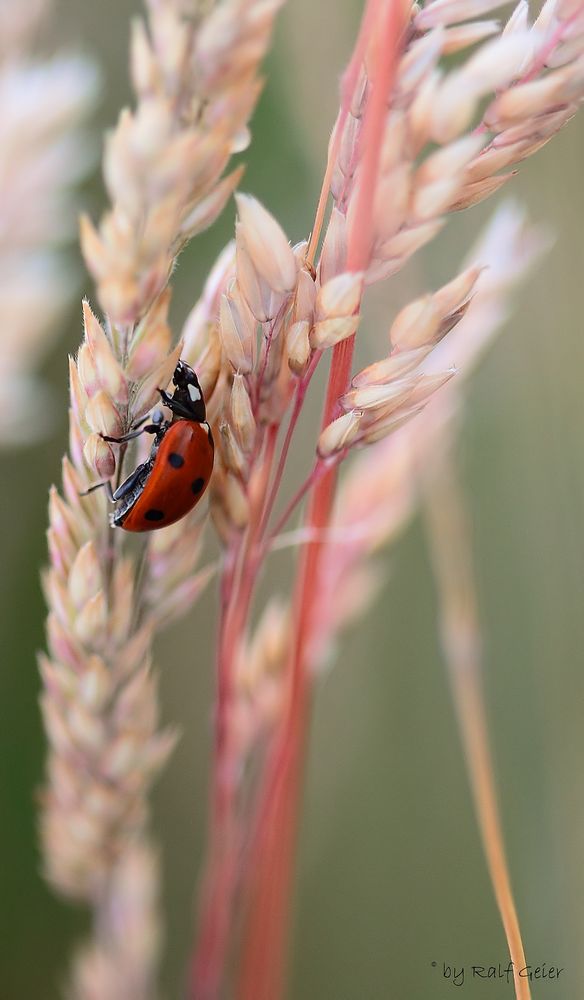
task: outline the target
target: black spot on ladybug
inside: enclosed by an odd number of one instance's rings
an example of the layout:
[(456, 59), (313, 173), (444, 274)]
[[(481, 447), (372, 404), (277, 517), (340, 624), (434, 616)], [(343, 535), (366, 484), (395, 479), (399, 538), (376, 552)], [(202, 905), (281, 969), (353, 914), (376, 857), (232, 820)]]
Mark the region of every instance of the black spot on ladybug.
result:
[(203, 488), (205, 483), (203, 478), (199, 477), (192, 482), (191, 487), (193, 493), (195, 494), (200, 493)]
[(185, 459), (179, 454), (175, 452), (171, 452), (168, 457), (168, 461), (172, 467), (177, 469), (183, 467)]
[(144, 516), (146, 520), (151, 521), (161, 521), (164, 517), (164, 512), (158, 509), (152, 508), (147, 510)]

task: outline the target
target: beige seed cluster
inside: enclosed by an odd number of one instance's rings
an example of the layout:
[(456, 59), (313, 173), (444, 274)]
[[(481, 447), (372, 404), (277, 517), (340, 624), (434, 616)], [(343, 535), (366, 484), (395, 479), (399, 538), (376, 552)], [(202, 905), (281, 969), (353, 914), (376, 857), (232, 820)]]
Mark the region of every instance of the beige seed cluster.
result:
[(288, 406), (294, 383), (286, 334), (298, 300), (296, 290), (301, 275), (302, 253), (291, 248), (279, 224), (257, 200), (247, 195), (237, 195), (238, 217), (235, 246), (227, 249), (214, 268), (202, 300), (185, 330), (185, 352), (190, 358), (197, 350), (201, 359), (211, 354), (216, 357), (215, 344), (220, 346), (221, 370), (215, 393), (210, 397), (209, 414), (216, 431), (216, 463), (212, 486), (212, 516), (220, 537), (228, 544), (232, 532), (241, 532), (249, 524), (250, 508), (264, 498), (256, 495), (258, 484), (256, 460), (267, 425), (278, 426)]
[[(348, 235), (355, 222), (361, 173), (360, 143), (370, 84), (364, 72), (342, 132), (333, 184), (334, 206), (320, 259), (318, 302), (328, 287), (373, 282), (396, 273), (416, 250), (434, 237), (445, 222), (447, 213), (474, 205), (491, 194), (514, 175), (507, 169), (535, 152), (572, 117), (584, 95), (584, 16), (574, 4), (548, 0), (533, 25), (529, 25), (527, 3), (521, 1), (502, 30), (496, 21), (457, 24), (499, 6), (498, 2), (477, 4), (471, 0), (437, 0), (420, 11), (413, 7), (404, 53), (399, 64), (392, 102), (385, 124), (379, 182), (375, 193), (374, 224), (369, 266), (363, 275), (342, 275)], [(374, 442), (412, 417), (454, 372), (450, 364), (443, 372), (425, 373), (423, 362), (429, 352), (465, 314), (478, 274), (476, 269), (463, 273), (441, 291), (413, 302), (395, 319), (390, 335), (390, 355), (359, 373), (340, 403), (344, 412), (321, 434), (318, 451), (323, 459), (345, 451), (349, 446)], [(326, 323), (323, 336), (318, 333), (320, 323), (309, 334), (312, 346), (328, 346), (356, 332), (359, 306), (357, 299), (351, 312)], [(442, 58), (488, 38), (459, 68), (445, 71)]]
[[(469, 255), (469, 265), (462, 272), (469, 282), (473, 274), (473, 296), (461, 320), (427, 357), (426, 364), (429, 379), (440, 372), (446, 358), (457, 357), (461, 361), (460, 375), (431, 401), (422, 414), (395, 433), (369, 448), (352, 463), (340, 488), (336, 512), (329, 529), (331, 544), (327, 547), (311, 649), (311, 663), (315, 669), (328, 659), (341, 633), (367, 610), (384, 578), (374, 558), (380, 548), (392, 542), (411, 518), (416, 509), (422, 472), (444, 436), (450, 438), (453, 421), (460, 412), (462, 401), (459, 380), (469, 377), (483, 352), (492, 342), (509, 312), (511, 294), (539, 258), (548, 243), (544, 234), (526, 224), (524, 215), (512, 203), (504, 203)], [(435, 294), (440, 302), (452, 301), (453, 283)], [(465, 287), (462, 282), (455, 294)]]
[[(194, 338), (195, 317), (190, 317), (184, 332), (189, 344), (174, 344), (168, 322), (170, 291), (167, 282), (176, 255), (187, 240), (216, 217), (240, 174), (220, 179), (231, 153), (246, 144), (246, 123), (259, 92), (258, 70), (280, 0), (225, 0), (204, 12), (197, 3), (151, 1), (147, 25), (136, 24), (132, 44), (133, 79), (138, 101), (135, 111), (124, 111), (107, 144), (103, 169), (113, 206), (96, 229), (85, 219), (82, 228), (83, 247), (106, 316), (102, 323), (84, 302), (84, 340), (70, 366), (70, 450), (63, 463), (63, 491), (51, 490), (48, 537), (50, 564), (43, 581), (48, 604), (48, 655), (40, 659), (44, 686), (42, 706), (50, 747), (41, 823), (46, 876), (59, 891), (94, 905), (95, 936), (75, 967), (73, 989), (75, 997), (150, 997), (156, 934), (152, 930), (143, 938), (148, 955), (133, 954), (131, 941), (118, 942), (118, 918), (125, 913), (132, 934), (133, 893), (155, 881), (155, 867), (145, 841), (148, 789), (174, 744), (174, 735), (158, 728), (158, 697), (150, 660), (153, 633), (190, 607), (213, 574), (215, 567), (199, 568), (204, 518), (197, 510), (179, 525), (153, 532), (138, 556), (130, 555), (123, 532), (109, 527), (107, 495), (101, 490), (82, 495), (93, 484), (105, 480), (120, 481), (126, 446), (109, 445), (101, 435), (121, 436), (159, 402), (159, 388), (168, 386), (179, 356), (195, 361), (203, 390), (211, 398), (220, 374), (221, 346), (209, 333)], [(129, 446), (133, 465), (150, 445), (145, 439)], [(150, 924), (155, 925), (153, 890)]]
[[(474, 205), (497, 190), (514, 175), (511, 168), (541, 147), (572, 117), (584, 94), (582, 15), (574, 3), (547, 0), (534, 24), (528, 24), (528, 5), (522, 0), (503, 29), (496, 20), (459, 24), (502, 5), (496, 0), (478, 4), (473, 0), (437, 0), (420, 10), (413, 6), (407, 34), (408, 42), (398, 68), (396, 85), (386, 123), (380, 179), (376, 192), (374, 232), (367, 283), (397, 272), (409, 256), (434, 237), (444, 223), (446, 213)], [(336, 204), (325, 242), (321, 269), (326, 277), (338, 272), (357, 201), (360, 173), (360, 137), (370, 84), (365, 73), (343, 129), (333, 188)], [(443, 58), (485, 40), (458, 68), (446, 71)]]
[(167, 0), (164, 4), (150, 1), (148, 28), (139, 20), (134, 25), (131, 56), (133, 81), (139, 102), (134, 112), (123, 110), (117, 127), (107, 142), (103, 171), (113, 207), (102, 220), (98, 230), (85, 218), (82, 227), (82, 242), (87, 264), (97, 283), (100, 303), (112, 322), (121, 327), (132, 326), (142, 317), (167, 283), (174, 260), (186, 241), (209, 226), (221, 211), (241, 176), (241, 169), (220, 180), (231, 154), (244, 148), (248, 140), (246, 124), (259, 93), (258, 66), (269, 41), (273, 19), (281, 0), (223, 0), (202, 19), (197, 1)]

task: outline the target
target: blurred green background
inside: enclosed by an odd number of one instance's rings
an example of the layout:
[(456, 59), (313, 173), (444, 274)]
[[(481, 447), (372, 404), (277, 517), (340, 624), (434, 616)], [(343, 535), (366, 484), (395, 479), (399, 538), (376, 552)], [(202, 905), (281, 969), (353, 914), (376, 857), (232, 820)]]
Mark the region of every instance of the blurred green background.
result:
[[(584, 119), (579, 118), (520, 171), (512, 192), (557, 233), (557, 243), (516, 301), (516, 313), (471, 384), (460, 455), (473, 524), (486, 650), (486, 692), (511, 871), (529, 959), (566, 967), (561, 980), (534, 986), (534, 999), (575, 1000), (584, 995), (584, 791), (584, 662), (583, 567), (584, 429), (582, 288)], [(457, 992), (441, 975), (442, 963), (461, 965), (506, 963), (506, 949), (482, 854), (436, 633), (433, 583), (421, 523), (417, 520), (387, 558), (387, 585), (368, 619), (343, 642), (336, 667), (321, 683), (314, 714), (301, 845), (290, 994), (294, 1000), (439, 1000)], [(61, 995), (72, 947), (86, 928), (86, 914), (56, 901), (38, 875), (34, 795), (42, 780), (44, 743), (37, 706), (36, 651), (42, 646), (44, 609), (37, 576), (45, 557), (46, 496), (65, 445), (66, 354), (80, 342), (80, 311), (77, 303), (44, 372), (62, 403), (62, 413), (49, 443), (2, 455), (0, 738), (0, 1000), (51, 1000)], [(336, 103), (338, 77), (350, 50), (360, 8), (356, 0), (294, 1), (280, 17), (275, 48), (268, 64), (268, 84), (255, 118), (244, 188), (257, 194), (280, 219), (294, 242), (309, 232)], [(165, 718), (180, 723), (184, 736), (155, 793), (155, 823), (164, 858), (167, 939), (163, 973), (165, 996), (178, 999), (192, 928), (192, 894), (203, 851), (212, 681), (212, 592), (191, 617), (158, 643)], [(47, 46), (74, 44), (95, 57), (103, 68), (103, 99), (96, 116), (96, 131), (110, 125), (129, 96), (126, 59), (129, 18), (139, 12), (138, 2), (62, 0), (47, 36)], [(494, 206), (492, 202), (455, 219), (445, 234), (405, 274), (384, 288), (387, 316), (378, 335), (384, 336), (394, 304), (449, 277)], [(232, 231), (233, 209), (181, 257), (173, 312), (177, 325), (195, 300), (208, 267)], [(512, 995), (512, 986), (474, 982), (457, 991), (472, 1000)], [(84, 202), (95, 218), (105, 203), (97, 175), (84, 192)], [(289, 555), (276, 563), (283, 580), (289, 567)], [(78, 289), (95, 301), (87, 278)]]

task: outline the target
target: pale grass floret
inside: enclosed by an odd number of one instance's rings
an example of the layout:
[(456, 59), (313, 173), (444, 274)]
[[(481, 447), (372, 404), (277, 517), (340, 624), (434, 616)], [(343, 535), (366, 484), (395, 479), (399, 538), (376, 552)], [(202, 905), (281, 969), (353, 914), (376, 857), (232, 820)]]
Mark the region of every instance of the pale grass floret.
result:
[[(328, 661), (340, 632), (367, 610), (382, 579), (372, 557), (381, 547), (390, 544), (411, 518), (419, 500), (420, 470), (439, 446), (440, 433), (451, 434), (450, 426), (455, 411), (460, 409), (462, 398), (456, 379), (439, 393), (433, 401), (402, 429), (371, 447), (353, 463), (341, 486), (335, 514), (329, 530), (332, 544), (328, 547), (318, 611), (314, 616), (313, 668)], [(492, 341), (508, 314), (510, 293), (525, 276), (548, 244), (545, 235), (527, 226), (523, 215), (513, 204), (505, 204), (499, 211), (469, 256), (473, 263), (462, 273), (468, 275), (479, 271), (475, 294), (463, 320), (422, 363), (423, 367), (439, 369), (442, 358), (455, 358), (460, 365), (460, 376), (468, 377), (484, 351)], [(360, 595), (356, 605), (353, 598)]]
[[(41, 825), (46, 875), (59, 891), (93, 905), (96, 934), (74, 969), (74, 996), (145, 999), (153, 996), (157, 937), (155, 905), (156, 867), (145, 839), (148, 817), (147, 792), (176, 741), (173, 733), (158, 728), (158, 698), (150, 661), (153, 633), (190, 608), (216, 570), (215, 565), (200, 567), (204, 518), (197, 510), (178, 525), (156, 532), (138, 560), (125, 554), (122, 533), (109, 527), (107, 498), (102, 490), (83, 495), (90, 485), (115, 473), (120, 481), (122, 449), (103, 441), (102, 435), (121, 436), (160, 401), (159, 389), (168, 386), (179, 356), (196, 365), (212, 419), (217, 407), (212, 394), (221, 376), (221, 349), (217, 325), (203, 320), (204, 305), (185, 327), (185, 343), (174, 344), (168, 324), (170, 290), (165, 287), (177, 253), (192, 234), (213, 221), (240, 174), (220, 180), (230, 153), (244, 144), (246, 122), (259, 92), (258, 65), (266, 47), (278, 2), (230, 0), (200, 17), (196, 3), (149, 4), (148, 29), (138, 24), (133, 35), (133, 73), (138, 102), (135, 112), (125, 111), (107, 144), (103, 170), (113, 205), (97, 231), (86, 218), (82, 226), (83, 247), (106, 315), (101, 323), (86, 301), (83, 306), (85, 339), (70, 366), (70, 455), (63, 463), (63, 495), (51, 490), (49, 541), (50, 566), (43, 581), (50, 611), (47, 628), (49, 656), (40, 659), (44, 685), (42, 705), (50, 746)], [(235, 481), (228, 490), (231, 511), (242, 520)], [(241, 400), (236, 408), (242, 432), (249, 434)], [(120, 914), (129, 938), (117, 941)], [(142, 913), (150, 929), (132, 923)]]
[(174, 259), (186, 241), (213, 223), (240, 178), (241, 168), (222, 180), (221, 175), (232, 153), (245, 147), (246, 124), (260, 89), (256, 69), (267, 45), (274, 16), (282, 0), (260, 3), (256, 0), (227, 0), (199, 20), (196, 2), (188, 3), (149, 4), (148, 28), (139, 22), (135, 25), (132, 46), (133, 81), (139, 99), (135, 112), (123, 111), (117, 127), (108, 140), (104, 165), (105, 177), (113, 207), (96, 230), (86, 218), (83, 222), (82, 237), (86, 261), (96, 280), (101, 304), (113, 322), (123, 327), (137, 323), (167, 284)]
[[(515, 165), (546, 143), (573, 115), (584, 94), (580, 61), (582, 46), (575, 43), (559, 69), (551, 70), (555, 54), (562, 51), (581, 16), (577, 7), (546, 2), (534, 24), (530, 26), (526, 3), (520, 3), (501, 33), (497, 21), (481, 26), (477, 37), (492, 36), (458, 68), (445, 72), (440, 63), (450, 50), (449, 32), (461, 30), (460, 44), (477, 42), (470, 24), (455, 28), (446, 27), (502, 4), (438, 0), (413, 15), (418, 33), (406, 48), (399, 65), (395, 96), (389, 111), (375, 206), (375, 236), (367, 278), (368, 283), (395, 273), (413, 253), (437, 234), (444, 221), (444, 214), (481, 202), (514, 176), (514, 171), (498, 172)], [(347, 226), (352, 224), (359, 184), (359, 144), (368, 87), (366, 77), (360, 86), (361, 98), (352, 107), (343, 127), (333, 187), (337, 211), (333, 212), (323, 248), (321, 280), (326, 280), (341, 271)], [(483, 98), (496, 93), (481, 122), (476, 114)], [(423, 158), (428, 143), (437, 142), (442, 148)]]
[(50, 4), (26, 0), (18, 4), (4, 0), (0, 5), (0, 213), (3, 221), (0, 242), (0, 436), (2, 445), (18, 445), (45, 435), (51, 424), (52, 399), (33, 373), (52, 342), (76, 284), (74, 269), (58, 246), (71, 240), (74, 230), (74, 185), (84, 176), (91, 162), (80, 126), (95, 102), (98, 73), (88, 60), (78, 56), (61, 54), (48, 58), (35, 55), (35, 33), (42, 17), (50, 14)]

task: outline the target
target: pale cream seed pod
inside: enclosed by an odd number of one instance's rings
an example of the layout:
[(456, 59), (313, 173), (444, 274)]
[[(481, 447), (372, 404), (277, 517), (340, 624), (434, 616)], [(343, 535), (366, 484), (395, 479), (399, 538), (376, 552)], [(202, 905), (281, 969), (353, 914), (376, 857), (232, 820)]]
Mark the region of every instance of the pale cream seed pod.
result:
[(425, 185), (437, 182), (453, 174), (457, 174), (478, 155), (485, 143), (485, 136), (472, 134), (467, 135), (448, 144), (428, 156), (415, 173), (415, 185)]
[(93, 541), (89, 541), (79, 549), (69, 574), (68, 585), (69, 595), (75, 607), (81, 610), (85, 603), (103, 589), (103, 580), (99, 558)]
[[(401, 231), (383, 245), (383, 251), (387, 258), (392, 258), (399, 262), (399, 265), (423, 246), (434, 238), (446, 222), (444, 218), (440, 218), (417, 225), (410, 226)], [(366, 280), (371, 281), (369, 271)]]
[(286, 339), (286, 348), (289, 368), (295, 375), (300, 376), (305, 372), (311, 354), (310, 339), (309, 335), (310, 331), (310, 323), (306, 320), (301, 320), (291, 325), (287, 332)]
[(255, 268), (274, 292), (286, 294), (292, 292), (295, 286), (298, 268), (298, 262), (282, 228), (272, 215), (252, 196), (239, 193), (236, 198), (238, 212), (246, 249)]
[(99, 389), (96, 393), (89, 401), (85, 412), (88, 423), (92, 430), (99, 434), (106, 434), (114, 437), (122, 433), (122, 421), (120, 415), (116, 409), (110, 398), (103, 389)]
[(426, 401), (436, 392), (452, 379), (457, 373), (457, 369), (453, 367), (445, 371), (434, 374), (422, 374), (413, 388), (413, 390), (408, 399), (408, 404), (413, 406)]
[(421, 374), (416, 374), (403, 378), (397, 379), (386, 385), (371, 385), (349, 390), (340, 400), (342, 407), (350, 412), (354, 410), (367, 411), (383, 409), (387, 412), (398, 408), (410, 399), (416, 386), (421, 378)]
[(153, 406), (160, 403), (160, 394), (159, 390), (167, 388), (171, 380), (177, 364), (182, 355), (183, 342), (179, 342), (172, 352), (140, 383), (134, 387), (131, 397), (130, 406), (133, 419), (137, 420), (151, 410)]
[(127, 378), (133, 381), (138, 381), (145, 377), (148, 373), (161, 364), (172, 348), (172, 333), (168, 321), (168, 314), (171, 297), (171, 288), (167, 287), (158, 297), (138, 325), (132, 337), (125, 371)]
[(231, 424), (238, 442), (244, 452), (249, 453), (252, 449), (255, 441), (256, 425), (249, 395), (243, 375), (236, 373), (233, 379), (230, 400)]
[(318, 291), (316, 299), (316, 315), (317, 321), (331, 318), (352, 316), (359, 308), (363, 291), (363, 272), (346, 272), (337, 275), (322, 285)]
[(242, 530), (247, 526), (249, 519), (249, 503), (247, 495), (239, 477), (228, 472), (225, 479), (223, 498), (225, 509), (233, 526), (238, 530)]
[(115, 458), (112, 450), (109, 444), (97, 433), (91, 433), (85, 442), (83, 449), (83, 455), (87, 464), (95, 473), (99, 478), (108, 479), (114, 474), (116, 466)]
[(414, 178), (410, 162), (404, 161), (380, 177), (376, 188), (374, 205), (375, 249), (393, 235), (398, 232), (407, 219), (413, 192)]
[(462, 174), (456, 174), (416, 188), (413, 197), (411, 219), (419, 222), (432, 219), (441, 213), (449, 209), (462, 185)]
[(77, 615), (73, 623), (73, 630), (77, 638), (86, 645), (98, 649), (103, 648), (106, 638), (106, 630), (108, 614), (107, 603), (104, 592), (100, 591), (89, 599)]
[(105, 392), (110, 396), (114, 403), (122, 406), (128, 402), (128, 382), (120, 365), (115, 357), (110, 343), (103, 329), (89, 307), (88, 301), (84, 300), (82, 304), (85, 335), (86, 342), (89, 347), (99, 383)]
[(424, 409), (423, 405), (419, 405), (404, 410), (400, 409), (380, 418), (364, 428), (356, 444), (363, 445), (370, 445), (382, 440), (408, 422), (420, 413)]
[(180, 241), (188, 241), (200, 233), (211, 227), (222, 212), (227, 202), (236, 188), (244, 173), (244, 167), (240, 166), (220, 181), (216, 185), (209, 195), (201, 200), (185, 218), (181, 224), (179, 230)]
[(171, 348), (172, 340), (170, 328), (165, 324), (159, 323), (153, 328), (148, 329), (146, 335), (140, 339), (139, 343), (133, 342), (132, 348), (126, 369), (127, 378), (134, 382), (138, 382), (145, 378), (152, 370), (161, 367)]
[(54, 486), (51, 486), (49, 493), (49, 520), (52, 528), (64, 536), (70, 538), (76, 543), (80, 542), (79, 533), (79, 524), (68, 505), (63, 500)]
[(453, 200), (450, 206), (450, 211), (460, 211), (478, 204), (493, 194), (516, 175), (516, 170), (508, 173), (491, 177), (475, 183), (466, 185)]
[(443, 79), (443, 74), (439, 69), (435, 69), (424, 78), (417, 90), (410, 106), (408, 115), (409, 137), (409, 148), (411, 156), (417, 156), (430, 137), (432, 130), (432, 119), (434, 108), (435, 95)]
[(356, 333), (360, 320), (360, 315), (353, 315), (330, 319), (326, 319), (315, 324), (310, 333), (310, 344), (313, 349), (318, 350), (322, 350), (335, 345), (346, 339)]
[(356, 441), (363, 413), (357, 410), (350, 410), (334, 420), (322, 431), (318, 440), (317, 453), (324, 460), (342, 451)]
[(262, 323), (268, 322), (272, 316), (272, 291), (268, 284), (257, 271), (245, 246), (240, 223), (236, 223), (236, 264), (237, 282), (236, 286), (240, 290), (242, 298), (256, 321)]
[(385, 384), (408, 373), (418, 367), (432, 349), (432, 345), (427, 345), (413, 350), (394, 353), (385, 358), (373, 363), (360, 371), (352, 379), (351, 384), (355, 389), (367, 386)]
[(359, 134), (361, 129), (361, 121), (352, 115), (349, 115), (346, 120), (341, 138), (338, 155), (337, 164), (339, 170), (342, 176), (337, 178), (335, 186), (340, 188), (344, 183), (346, 178), (350, 177), (355, 167), (355, 156)]
[(242, 312), (237, 301), (232, 294), (226, 294), (221, 297), (220, 310), (220, 332), (223, 349), (234, 370), (248, 375), (253, 369), (253, 357), (251, 347), (251, 332), (247, 324), (247, 317)]
[(473, 265), (465, 270), (451, 281), (432, 294), (432, 301), (439, 314), (446, 316), (459, 307), (469, 298), (483, 269), (480, 265)]
[(409, 350), (426, 345), (432, 342), (439, 328), (441, 318), (431, 295), (426, 295), (408, 304), (399, 312), (392, 325), (389, 334), (390, 342), (394, 348), (402, 350)]
[(347, 222), (346, 217), (335, 205), (331, 212), (321, 252), (319, 266), (319, 274), (320, 280), (323, 285), (329, 280), (344, 270), (347, 253)]
[(492, 145), (481, 153), (476, 159), (467, 166), (464, 176), (465, 188), (471, 183), (489, 179), (500, 170), (516, 162), (521, 158), (526, 141), (520, 141), (497, 149)]
[(424, 139), (429, 138), (438, 143), (443, 144), (453, 141), (468, 128), (472, 121), (478, 102), (478, 97), (472, 88), (465, 88), (465, 81), (461, 77), (460, 71), (454, 71), (436, 87), (426, 87), (423, 93), (424, 103), (418, 110), (418, 117), (425, 116), (423, 122), (418, 120), (418, 127)]
[(123, 430), (120, 414), (105, 391), (100, 389), (95, 394), (88, 402), (86, 410), (86, 417), (89, 425), (94, 432), (111, 436), (119, 436)]
[(98, 281), (105, 279), (110, 269), (110, 254), (92, 222), (86, 214), (82, 212), (79, 222), (80, 240), (83, 256), (90, 272)]
[(112, 678), (103, 660), (96, 655), (89, 658), (86, 670), (79, 679), (77, 687), (78, 694), (83, 704), (91, 711), (100, 711), (110, 697), (112, 690)]
[(85, 411), (87, 404), (88, 396), (87, 392), (82, 383), (77, 366), (73, 358), (70, 355), (68, 360), (69, 368), (69, 378), (71, 409), (74, 415), (76, 421), (86, 429), (87, 427), (85, 420)]
[(212, 324), (208, 330), (208, 337), (206, 346), (198, 356), (192, 358), (186, 350), (184, 354), (185, 358), (196, 370), (205, 401), (209, 404), (216, 387), (221, 372), (222, 352), (221, 340), (218, 324)]
[(500, 25), (497, 20), (482, 20), (473, 23), (458, 25), (445, 30), (442, 51), (444, 55), (450, 55), (486, 39), (498, 33)]
[(80, 383), (86, 396), (90, 398), (98, 392), (101, 386), (94, 360), (88, 343), (84, 341), (79, 348), (75, 362)]
[(314, 276), (304, 267), (299, 270), (298, 280), (294, 302), (293, 316), (296, 323), (303, 320), (312, 321), (315, 305), (317, 291)]
[(239, 477), (242, 477), (247, 468), (247, 463), (246, 458), (242, 449), (236, 438), (230, 423), (223, 422), (220, 426), (219, 430), (220, 434), (221, 448), (222, 455), (226, 468)]

